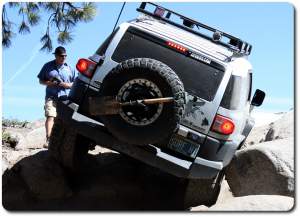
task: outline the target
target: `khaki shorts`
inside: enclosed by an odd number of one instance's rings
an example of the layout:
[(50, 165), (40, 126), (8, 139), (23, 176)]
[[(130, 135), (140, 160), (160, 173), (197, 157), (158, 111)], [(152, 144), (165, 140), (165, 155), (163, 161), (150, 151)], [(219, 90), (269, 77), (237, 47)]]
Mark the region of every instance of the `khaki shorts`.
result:
[(44, 106), (45, 116), (48, 117), (56, 117), (56, 101), (55, 101), (52, 99), (47, 99)]

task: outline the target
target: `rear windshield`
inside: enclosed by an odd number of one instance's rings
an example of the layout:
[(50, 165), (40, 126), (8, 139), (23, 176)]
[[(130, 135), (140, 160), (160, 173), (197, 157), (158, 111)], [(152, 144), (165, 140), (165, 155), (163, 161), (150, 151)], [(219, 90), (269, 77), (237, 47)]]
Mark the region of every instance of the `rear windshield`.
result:
[[(216, 93), (224, 74), (224, 71), (213, 67), (171, 49), (165, 46), (165, 43), (161, 43), (156, 40), (149, 40), (148, 36), (146, 40), (145, 35), (141, 36), (135, 32), (127, 31), (124, 35), (117, 47), (112, 57), (113, 60), (117, 62), (121, 62), (128, 59), (135, 58), (152, 58), (164, 63), (174, 70), (184, 84), (185, 89), (188, 93), (199, 97), (208, 101), (212, 101)], [(153, 39), (153, 36), (150, 37)]]
[(248, 73), (247, 77), (242, 77), (234, 75), (231, 76), (222, 99), (220, 106), (221, 106), (227, 109), (234, 110), (243, 108), (246, 104), (247, 101), (249, 101), (251, 96), (252, 74)]
[(119, 29), (119, 27), (113, 31), (106, 39), (97, 50), (96, 53), (101, 56), (104, 55), (110, 43), (114, 36), (117, 32)]

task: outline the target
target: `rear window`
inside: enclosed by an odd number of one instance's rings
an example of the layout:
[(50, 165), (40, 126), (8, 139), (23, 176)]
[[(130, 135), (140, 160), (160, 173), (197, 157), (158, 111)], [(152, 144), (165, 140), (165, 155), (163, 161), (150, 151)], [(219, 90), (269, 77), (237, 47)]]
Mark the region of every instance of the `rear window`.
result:
[(232, 75), (228, 83), (220, 105), (221, 106), (227, 109), (234, 110), (242, 108), (245, 106), (246, 102), (250, 100), (251, 94), (251, 89), (252, 75), (248, 73), (247, 77), (243, 77)]
[(103, 56), (105, 53), (111, 41), (119, 29), (119, 27), (113, 31), (106, 39), (97, 50), (96, 53), (101, 56)]
[(218, 69), (194, 59), (171, 49), (165, 46), (165, 43), (161, 43), (152, 36), (151, 38), (139, 35), (135, 32), (127, 31), (124, 35), (117, 47), (112, 57), (113, 60), (117, 62), (121, 62), (128, 59), (135, 58), (152, 58), (164, 63), (174, 70), (183, 82), (185, 89), (188, 93), (199, 97), (208, 101), (212, 101), (216, 93), (224, 74), (224, 70)]

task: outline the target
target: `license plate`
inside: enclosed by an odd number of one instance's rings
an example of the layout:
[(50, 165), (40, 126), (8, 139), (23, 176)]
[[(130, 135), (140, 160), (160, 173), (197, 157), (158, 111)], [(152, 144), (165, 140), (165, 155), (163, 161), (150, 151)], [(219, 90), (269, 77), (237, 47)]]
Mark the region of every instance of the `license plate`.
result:
[(193, 143), (182, 138), (178, 137), (173, 137), (170, 141), (168, 145), (169, 148), (182, 154), (189, 157), (195, 158), (200, 147), (200, 145), (196, 144)]

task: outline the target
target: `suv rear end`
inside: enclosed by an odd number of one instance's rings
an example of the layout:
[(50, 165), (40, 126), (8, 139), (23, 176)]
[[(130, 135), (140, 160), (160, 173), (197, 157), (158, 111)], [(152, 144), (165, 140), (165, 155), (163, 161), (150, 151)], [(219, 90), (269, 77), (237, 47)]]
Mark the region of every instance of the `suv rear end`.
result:
[[(76, 68), (81, 72), (73, 85), (68, 100), (59, 104), (58, 117), (73, 128), (75, 132), (99, 144), (125, 154), (180, 177), (196, 179), (203, 178), (207, 179), (213, 178), (228, 165), (235, 152), (246, 138), (255, 123), (249, 114), (252, 108), (250, 100), (251, 92), (252, 67), (247, 58), (251, 51), (250, 45), (225, 33), (221, 34), (231, 39), (228, 46), (212, 37), (205, 37), (190, 31), (190, 27), (181, 27), (168, 22), (154, 14), (148, 13), (143, 2), (139, 10), (146, 15), (127, 23), (123, 23), (106, 39), (93, 56), (79, 61)], [(113, 135), (103, 123), (101, 116), (91, 114), (91, 98), (99, 97), (104, 79), (120, 62), (138, 58), (156, 59), (167, 65), (174, 70), (184, 85), (185, 91), (185, 110), (177, 129), (168, 139), (155, 143), (141, 146), (125, 144)], [(258, 101), (263, 101), (261, 94)], [(192, 22), (189, 18), (185, 20)]]

